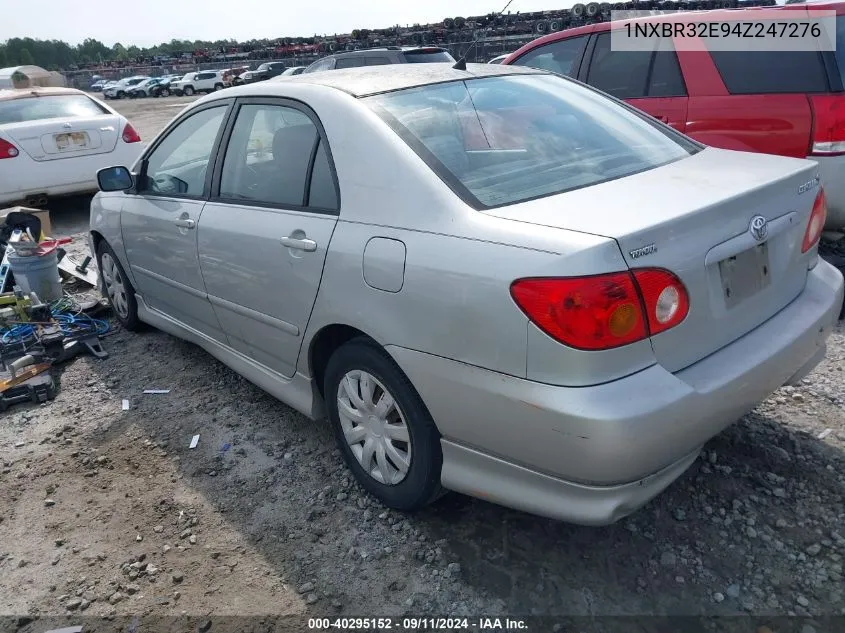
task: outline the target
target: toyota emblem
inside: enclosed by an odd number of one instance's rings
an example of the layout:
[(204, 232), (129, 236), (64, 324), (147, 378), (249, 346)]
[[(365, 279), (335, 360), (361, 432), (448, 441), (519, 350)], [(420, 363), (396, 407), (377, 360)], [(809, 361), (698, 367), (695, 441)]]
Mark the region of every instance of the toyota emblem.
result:
[(749, 226), (749, 231), (754, 239), (758, 242), (765, 240), (768, 234), (768, 222), (766, 218), (760, 215), (756, 215), (751, 220)]

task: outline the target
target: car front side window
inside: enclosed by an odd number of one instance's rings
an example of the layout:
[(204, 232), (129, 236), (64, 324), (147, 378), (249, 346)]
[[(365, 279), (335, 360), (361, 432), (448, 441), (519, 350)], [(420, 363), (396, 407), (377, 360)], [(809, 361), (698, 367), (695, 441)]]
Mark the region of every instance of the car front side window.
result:
[(139, 194), (150, 194), (200, 197), (204, 195), (206, 178), (214, 146), (227, 111), (227, 104), (202, 110), (181, 121), (155, 148), (147, 158), (144, 173), (139, 185)]

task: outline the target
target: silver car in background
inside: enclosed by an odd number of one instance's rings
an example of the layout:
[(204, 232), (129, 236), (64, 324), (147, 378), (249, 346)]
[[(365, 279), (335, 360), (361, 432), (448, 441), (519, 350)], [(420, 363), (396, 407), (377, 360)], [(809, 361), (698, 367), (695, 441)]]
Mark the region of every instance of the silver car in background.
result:
[(136, 166), (104, 169), (91, 211), (91, 243), (99, 261), (105, 290), (120, 322), (132, 330), (144, 322), (193, 342), (311, 419), (329, 418), (347, 464), (363, 487), (394, 509), (416, 510), (449, 489), (538, 514), (583, 524), (609, 524), (634, 511), (683, 474), (704, 443), (785, 383), (801, 379), (820, 361), (843, 300), (843, 276), (816, 254), (826, 209), (814, 162), (706, 148), (636, 110), (576, 82), (541, 71), (498, 65), (404, 64), (302, 75), (211, 94), (188, 107), (154, 140)]

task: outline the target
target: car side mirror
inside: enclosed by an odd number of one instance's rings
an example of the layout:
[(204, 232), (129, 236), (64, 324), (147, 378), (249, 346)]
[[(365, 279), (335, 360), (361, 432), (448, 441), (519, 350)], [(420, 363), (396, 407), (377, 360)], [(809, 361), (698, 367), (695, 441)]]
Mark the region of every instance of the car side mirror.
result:
[(130, 189), (133, 185), (133, 179), (128, 169), (122, 166), (116, 166), (102, 169), (97, 172), (97, 178), (99, 189), (104, 192), (123, 191)]

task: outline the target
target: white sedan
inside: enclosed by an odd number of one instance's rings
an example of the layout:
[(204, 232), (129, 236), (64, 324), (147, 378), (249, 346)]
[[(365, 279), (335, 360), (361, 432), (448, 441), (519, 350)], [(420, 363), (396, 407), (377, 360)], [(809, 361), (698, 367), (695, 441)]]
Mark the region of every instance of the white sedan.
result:
[(106, 104), (79, 90), (64, 88), (38, 88), (22, 90), (0, 90), (0, 205), (21, 202), (29, 206), (45, 206), (48, 197), (90, 192), (97, 189), (96, 173), (99, 169), (115, 164), (133, 164), (143, 149), (140, 136), (126, 119)]

